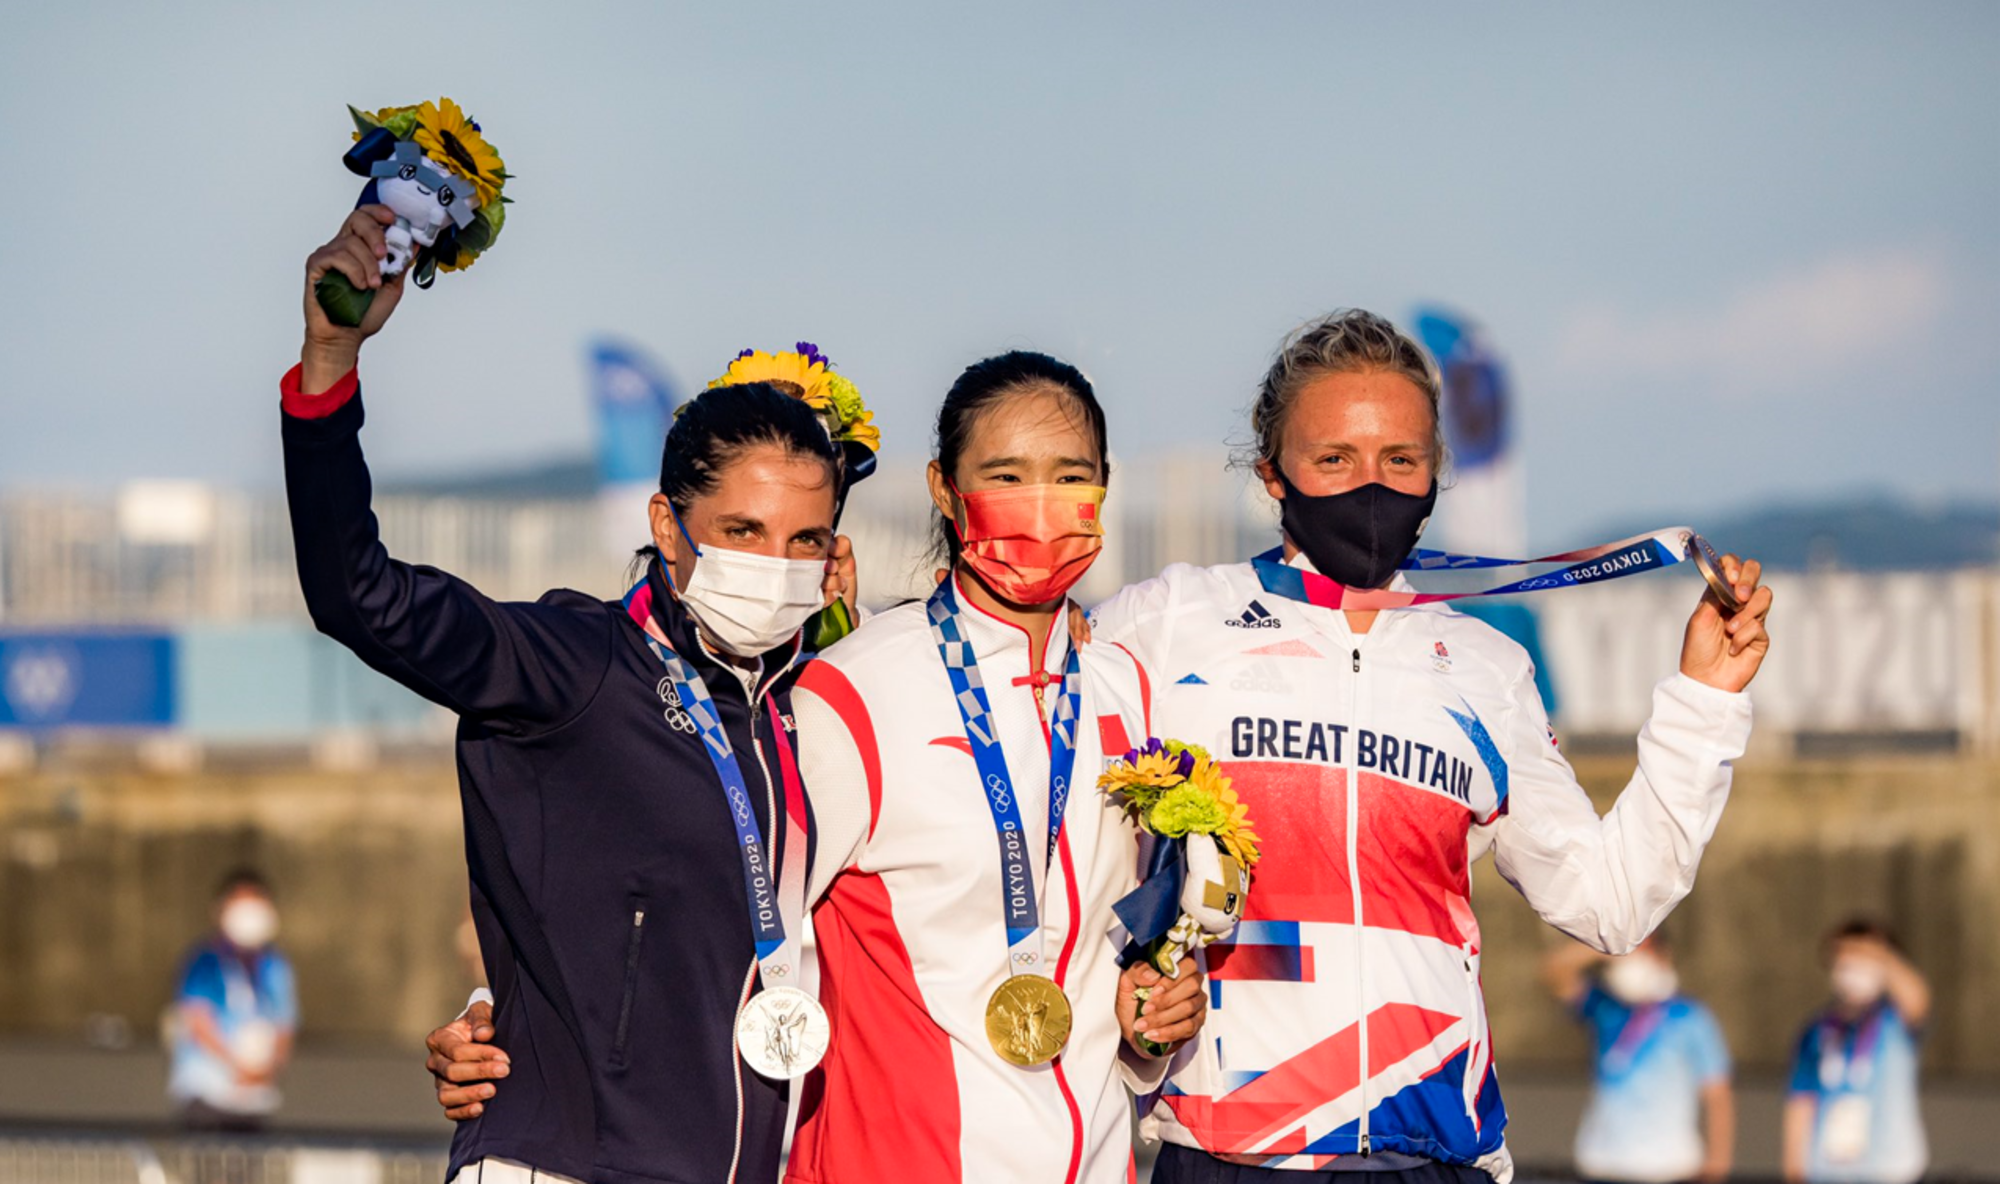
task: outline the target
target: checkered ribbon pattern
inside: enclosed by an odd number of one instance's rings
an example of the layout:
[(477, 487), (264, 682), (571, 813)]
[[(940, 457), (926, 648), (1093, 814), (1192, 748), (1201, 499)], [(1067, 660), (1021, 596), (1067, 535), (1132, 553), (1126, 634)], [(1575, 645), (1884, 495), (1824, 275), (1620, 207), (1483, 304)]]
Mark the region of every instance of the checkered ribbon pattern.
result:
[[(940, 585), (927, 604), (929, 625), (952, 687), (996, 829), (1003, 868), (1003, 915), (1007, 918), (1011, 972), (1030, 971), (1042, 964), (1037, 880), (1046, 881), (1046, 869), (1057, 851), (1076, 759), (1076, 727), (1080, 716), (1080, 654), (1075, 646), (1070, 647), (1050, 725), (1050, 819), (1042, 878), (1034, 875), (1019, 836), (1026, 834), (1016, 793), (971, 641), (966, 636), (956, 594), (949, 578)], [(1025, 892), (1012, 894), (1009, 883), (1025, 886)]]

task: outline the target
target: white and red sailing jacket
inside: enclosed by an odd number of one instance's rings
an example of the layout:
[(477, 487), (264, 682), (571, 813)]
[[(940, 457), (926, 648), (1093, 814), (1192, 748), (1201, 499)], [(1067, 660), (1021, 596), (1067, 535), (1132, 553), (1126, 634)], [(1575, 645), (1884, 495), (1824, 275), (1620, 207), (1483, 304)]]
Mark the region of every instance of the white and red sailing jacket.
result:
[(1311, 1170), (1338, 1155), (1372, 1150), (1480, 1166), (1504, 1181), (1509, 1172), (1481, 987), (1479, 930), (1469, 900), (1469, 863), (1490, 844), (1500, 872), (1550, 924), (1612, 954), (1634, 948), (1691, 888), (1700, 856), (1718, 822), (1751, 725), (1748, 699), (1675, 674), (1656, 688), (1652, 717), (1638, 738), (1638, 771), (1607, 816), (1599, 817), (1554, 743), (1524, 650), (1487, 625), (1439, 605), (1381, 612), (1368, 634), (1353, 634), (1342, 613), (1265, 592), (1249, 563), (1205, 568), (1180, 565), (1115, 595), (1094, 613), (1096, 639), (1128, 646), (1155, 679), (1155, 735), (1201, 744), (1223, 760), (1263, 842), (1243, 925), (1204, 953), (1212, 1004), (1202, 1033), (1175, 1056), (1168, 1083), (1142, 1125), (1169, 1140), (1242, 1162)]
[(1138, 882), (1137, 832), (1094, 788), (1106, 757), (1117, 757), (1147, 736), (1150, 691), (1146, 674), (1122, 646), (1086, 646), (1073, 786), (1054, 865), (1041, 872), (1050, 797), (1047, 722), (1071, 643), (1060, 616), (1052, 626), (1040, 680), (1031, 677), (1027, 633), (978, 609), (961, 593), (963, 627), (977, 657), (1027, 831), (1044, 839), (1033, 847), (1046, 959), (1072, 1003), (1075, 1025), (1065, 1051), (1051, 1064), (1023, 1069), (1000, 1059), (986, 1039), (984, 1007), (1009, 966), (996, 829), (948, 677), (920, 602), (878, 614), (807, 668), (794, 691), (800, 759), (817, 827), (812, 892), (831, 882), (813, 914), (821, 1000), (831, 1018), (830, 1045), (821, 1066), (805, 1081), (786, 1179), (797, 1184), (869, 1184), (881, 1180), (1124, 1184), (1132, 1167), (1127, 1081), (1151, 1089), (1165, 1072), (1164, 1061), (1118, 1069), (1126, 1055), (1114, 1012), (1118, 975), (1111, 906)]

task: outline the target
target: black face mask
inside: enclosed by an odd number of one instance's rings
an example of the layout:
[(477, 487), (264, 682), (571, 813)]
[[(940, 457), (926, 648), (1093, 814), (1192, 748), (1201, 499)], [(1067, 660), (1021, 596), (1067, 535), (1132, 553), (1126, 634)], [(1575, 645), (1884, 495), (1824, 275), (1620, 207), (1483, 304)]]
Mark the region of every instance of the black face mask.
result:
[(1320, 573), (1348, 587), (1371, 590), (1385, 585), (1412, 552), (1432, 512), (1437, 494), (1436, 481), (1422, 497), (1402, 493), (1376, 482), (1334, 495), (1305, 496), (1273, 465), (1286, 494), (1281, 503), (1281, 522), (1284, 532)]

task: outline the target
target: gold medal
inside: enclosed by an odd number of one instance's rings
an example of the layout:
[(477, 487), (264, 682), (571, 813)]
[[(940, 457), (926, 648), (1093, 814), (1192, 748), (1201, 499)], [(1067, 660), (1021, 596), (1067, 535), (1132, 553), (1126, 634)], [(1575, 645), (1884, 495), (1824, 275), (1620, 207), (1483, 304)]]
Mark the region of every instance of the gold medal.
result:
[(1016, 1066), (1029, 1067), (1049, 1062), (1064, 1049), (1072, 1028), (1072, 1008), (1064, 992), (1052, 980), (1035, 974), (1010, 975), (993, 993), (986, 1006), (986, 1033), (997, 1055)]

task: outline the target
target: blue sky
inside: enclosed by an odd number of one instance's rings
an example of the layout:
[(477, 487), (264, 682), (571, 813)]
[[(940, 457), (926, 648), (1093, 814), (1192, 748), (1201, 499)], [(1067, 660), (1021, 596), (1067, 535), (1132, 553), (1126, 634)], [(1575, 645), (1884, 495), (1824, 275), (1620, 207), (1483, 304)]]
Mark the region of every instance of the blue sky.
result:
[(414, 295), (365, 356), (371, 457), (386, 475), (474, 468), (588, 451), (581, 351), (592, 333), (612, 333), (653, 347), (684, 382), (707, 378), (739, 347), (816, 339), (872, 400), (894, 453), (925, 450), (936, 401), (961, 365), (1004, 347), (1044, 348), (1082, 364), (1100, 385), (1118, 451), (1221, 446), (1283, 331), (1326, 308), (1360, 304), (1404, 319), (1419, 301), (1444, 301), (1482, 319), (1510, 359), (1523, 405), (1532, 537), (1569, 544), (1606, 522), (1700, 514), (1866, 488), (1923, 498), (2000, 496), (2000, 133), (2000, 6), (1990, 4), (1368, 5), (1343, 3), (1010, 5), (190, 4), (11, 6), (0, 20), (0, 426), (0, 485), (98, 485), (129, 477), (190, 476), (263, 486), (277, 482), (275, 379), (297, 354), (300, 264), (350, 207), (357, 187), (340, 167), (348, 101), (370, 107), (449, 94), (468, 104), (518, 176), (507, 234), (476, 268)]

